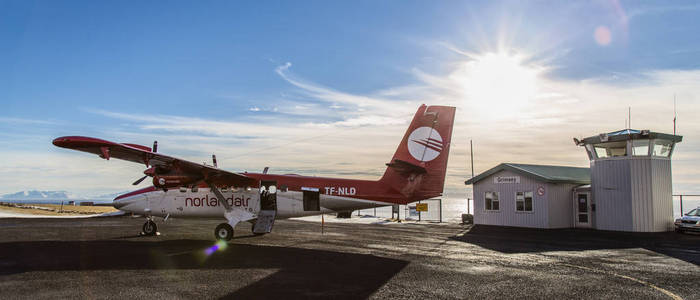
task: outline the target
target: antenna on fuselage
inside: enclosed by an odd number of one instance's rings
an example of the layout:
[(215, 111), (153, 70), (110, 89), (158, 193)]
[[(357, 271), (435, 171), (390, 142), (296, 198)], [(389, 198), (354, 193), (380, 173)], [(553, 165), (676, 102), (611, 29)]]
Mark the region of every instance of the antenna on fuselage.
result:
[(157, 141), (154, 141), (153, 145), (152, 150), (153, 153), (157, 153), (157, 148), (158, 144)]
[(212, 156), (213, 165), (214, 167), (218, 167), (216, 157), (213, 153)]

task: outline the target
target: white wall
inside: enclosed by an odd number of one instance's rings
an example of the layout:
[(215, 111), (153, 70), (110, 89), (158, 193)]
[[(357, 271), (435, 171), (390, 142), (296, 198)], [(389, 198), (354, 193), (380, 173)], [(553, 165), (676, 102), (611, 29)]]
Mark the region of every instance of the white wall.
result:
[(632, 231), (632, 213), (630, 171), (630, 161), (627, 159), (608, 159), (591, 161), (591, 178), (592, 182), (591, 187), (593, 198), (596, 204), (596, 228), (604, 230)]
[(570, 228), (574, 227), (574, 210), (573, 189), (579, 185), (575, 184), (563, 183), (559, 184), (549, 183), (547, 186), (545, 197), (546, 195), (549, 206), (548, 213), (549, 211), (549, 228)]
[(671, 183), (671, 160), (666, 158), (628, 157), (626, 158), (599, 160), (591, 162), (592, 182), (593, 197), (596, 203), (597, 229), (608, 230), (646, 232), (659, 232), (673, 230), (673, 209)]
[[(549, 190), (547, 184), (521, 174), (505, 170), (485, 178), (474, 184), (474, 224), (527, 227), (542, 228), (549, 228), (549, 208), (547, 197)], [(515, 195), (519, 191), (525, 192), (528, 191), (533, 191), (533, 212), (516, 212)], [(488, 191), (499, 192), (500, 206), (499, 211), (485, 211), (484, 193)], [(520, 183), (494, 183), (494, 176), (520, 176)], [(540, 185), (546, 188), (546, 192), (544, 196), (537, 195), (537, 189)], [(570, 211), (566, 214), (571, 215)]]
[(631, 179), (633, 231), (651, 232), (669, 231), (673, 229), (673, 218), (671, 188), (671, 163), (670, 159), (664, 158), (653, 158), (635, 159), (633, 158), (630, 163), (631, 171)]

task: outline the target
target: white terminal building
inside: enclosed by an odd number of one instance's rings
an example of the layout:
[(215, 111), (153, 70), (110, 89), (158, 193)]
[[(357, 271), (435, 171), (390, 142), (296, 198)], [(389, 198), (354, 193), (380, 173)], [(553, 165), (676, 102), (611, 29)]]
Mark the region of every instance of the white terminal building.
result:
[(590, 168), (503, 163), (466, 181), (466, 185), (473, 184), (474, 224), (542, 228), (572, 228), (577, 227), (619, 231), (656, 232), (673, 230), (673, 220), (671, 158), (675, 144), (682, 141), (682, 136), (640, 130), (626, 129), (573, 141), (585, 149), (590, 160)]

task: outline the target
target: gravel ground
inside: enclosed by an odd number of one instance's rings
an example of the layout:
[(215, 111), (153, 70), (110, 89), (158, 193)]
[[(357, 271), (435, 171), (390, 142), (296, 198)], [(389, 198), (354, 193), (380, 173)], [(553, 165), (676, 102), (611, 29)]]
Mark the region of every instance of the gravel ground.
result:
[(700, 235), (671, 233), (647, 234), (604, 232), (588, 230), (540, 230), (483, 226), (415, 224), (358, 224), (326, 223), (323, 235), (319, 223), (287, 220), (277, 221), (272, 234), (253, 236), (247, 223), (237, 225), (234, 240), (208, 256), (206, 250), (214, 245), (213, 230), (219, 221), (171, 219), (164, 223), (158, 222), (161, 236), (138, 237), (144, 219), (127, 217), (83, 219), (0, 219), (0, 298), (131, 298), (142, 299), (165, 298), (354, 298), (575, 298), (667, 298), (700, 299)]

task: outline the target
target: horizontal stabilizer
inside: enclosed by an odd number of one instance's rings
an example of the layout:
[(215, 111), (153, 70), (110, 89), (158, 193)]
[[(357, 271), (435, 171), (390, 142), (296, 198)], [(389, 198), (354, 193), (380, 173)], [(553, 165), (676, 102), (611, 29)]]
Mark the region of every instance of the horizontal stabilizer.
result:
[(391, 168), (392, 168), (399, 173), (404, 174), (408, 174), (413, 173), (418, 174), (427, 173), (427, 171), (424, 167), (414, 164), (398, 159), (393, 159), (395, 160), (391, 163), (387, 163), (386, 165)]

